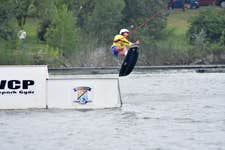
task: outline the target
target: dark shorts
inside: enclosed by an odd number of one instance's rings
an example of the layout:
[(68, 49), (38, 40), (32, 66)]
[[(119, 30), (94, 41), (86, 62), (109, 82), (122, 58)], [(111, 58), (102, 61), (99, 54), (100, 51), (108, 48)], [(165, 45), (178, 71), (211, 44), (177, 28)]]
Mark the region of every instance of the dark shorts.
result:
[(111, 49), (113, 54), (118, 57), (119, 51), (116, 50), (116, 46), (113, 46)]

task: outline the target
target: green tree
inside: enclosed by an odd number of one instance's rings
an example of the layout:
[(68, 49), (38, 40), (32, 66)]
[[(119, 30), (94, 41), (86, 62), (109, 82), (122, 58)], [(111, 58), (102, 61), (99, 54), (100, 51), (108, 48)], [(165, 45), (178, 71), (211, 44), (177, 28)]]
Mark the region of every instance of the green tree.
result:
[(0, 0), (0, 23), (1, 21), (0, 30), (0, 38), (4, 39), (5, 40), (15, 39), (16, 35), (16, 31), (14, 26), (13, 23), (12, 23), (15, 18), (15, 11), (13, 1), (9, 0), (10, 1)]
[(131, 29), (135, 29), (142, 24), (144, 25), (135, 33), (138, 37), (144, 38), (148, 37), (152, 39), (157, 39), (161, 37), (164, 29), (166, 25), (166, 18), (164, 13), (165, 11), (166, 2), (165, 1), (145, 0), (140, 0), (142, 1), (136, 0), (125, 0), (126, 6), (123, 11), (123, 27), (129, 28)]
[(28, 17), (29, 7), (30, 9), (31, 4), (33, 4), (33, 0), (13, 0), (15, 7), (15, 13), (16, 17), (19, 27), (23, 28), (24, 24), (25, 25), (27, 17)]
[(200, 59), (207, 59), (208, 54), (213, 56), (212, 64), (213, 63), (220, 63), (224, 61), (220, 56), (224, 55), (225, 50), (224, 45), (225, 14), (225, 10), (217, 8), (213, 9), (209, 8), (202, 11), (196, 16), (190, 20), (191, 27), (189, 29), (187, 33), (188, 38), (190, 39), (190, 43), (194, 45), (193, 49), (194, 53), (192, 53), (196, 56), (199, 56)]
[(57, 12), (57, 8), (55, 2), (56, 1), (48, 0), (41, 0), (35, 5), (40, 9), (38, 9), (40, 13), (40, 15), (39, 15), (41, 22), (40, 20), (40, 25), (38, 29), (38, 33), (37, 33), (39, 40), (44, 41), (46, 41), (46, 34), (48, 29), (51, 24), (54, 17)]
[(74, 15), (77, 20), (77, 24), (80, 29), (85, 30), (86, 27), (84, 26), (87, 24), (87, 20), (88, 16), (90, 16), (92, 14), (95, 7), (95, 1), (97, 0), (69, 0), (67, 1), (71, 1), (73, 2), (68, 2), (68, 6), (69, 10), (73, 11)]
[(209, 8), (200, 12), (200, 14), (195, 17), (190, 21), (191, 25), (190, 29), (188, 31), (188, 36), (191, 42), (194, 40), (195, 40), (193, 35), (196, 34), (197, 34), (203, 30), (206, 32), (207, 37), (206, 37), (209, 42), (219, 42), (221, 38), (223, 32), (225, 28), (225, 9), (213, 9)]
[(75, 23), (75, 20), (71, 11), (69, 11), (66, 5), (64, 5), (60, 8), (56, 9), (55, 18), (54, 16), (53, 21), (52, 23), (48, 29), (47, 34), (47, 41), (49, 45), (60, 49), (62, 54), (65, 56), (69, 56), (75, 49), (76, 48), (77, 34)]
[[(73, 11), (72, 9), (75, 9), (74, 4), (76, 3), (72, 3), (75, 1), (73, 0), (53, 0), (35, 0), (33, 3), (33, 5), (37, 8), (38, 12), (38, 15), (37, 15), (40, 19), (40, 25), (38, 31), (38, 38), (42, 41), (46, 41), (46, 36), (47, 30), (51, 24), (56, 12), (57, 8), (59, 8), (63, 5), (67, 6), (68, 8), (68, 10)], [(76, 1), (78, 0), (74, 0)]]
[(117, 27), (120, 22), (121, 22), (122, 18), (122, 11), (125, 6), (125, 5), (124, 1), (120, 0), (106, 1), (108, 0), (96, 0), (95, 2), (95, 6), (93, 12), (88, 16), (86, 21), (84, 25), (86, 28), (86, 32), (92, 36), (97, 36), (99, 41), (104, 43), (109, 42), (109, 41), (115, 32), (115, 30), (118, 31)]
[(111, 37), (118, 24), (121, 22), (122, 16), (121, 12), (125, 5), (123, 0), (116, 0), (112, 1), (102, 0), (75, 0), (71, 3), (70, 1), (68, 8), (72, 10), (77, 21), (77, 26), (81, 29), (82, 35), (86, 35), (89, 37), (93, 37), (94, 35), (96, 41), (100, 41), (105, 43), (109, 36)]

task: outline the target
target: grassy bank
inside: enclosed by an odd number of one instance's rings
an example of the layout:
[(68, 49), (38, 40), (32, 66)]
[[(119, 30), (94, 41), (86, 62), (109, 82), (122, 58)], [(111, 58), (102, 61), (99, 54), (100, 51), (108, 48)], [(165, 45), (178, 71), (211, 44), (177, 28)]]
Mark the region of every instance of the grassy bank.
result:
[[(168, 12), (169, 14), (167, 18), (167, 26), (164, 32), (165, 34), (164, 38), (156, 43), (157, 45), (158, 51), (160, 51), (160, 55), (159, 58), (161, 58), (161, 62), (155, 62), (158, 64), (164, 64), (162, 63), (169, 64), (188, 64), (193, 62), (194, 61), (192, 57), (188, 54), (194, 49), (193, 45), (190, 45), (190, 44), (187, 37), (187, 31), (189, 30), (190, 26), (190, 21), (192, 17), (196, 16), (203, 10), (207, 9), (209, 7), (202, 7), (198, 9), (191, 9), (183, 11), (181, 10), (171, 10)], [(216, 7), (210, 7), (210, 9), (219, 9)]]
[(184, 11), (180, 10), (173, 10), (169, 12), (169, 15), (167, 19), (167, 26), (165, 30), (165, 33), (166, 35), (164, 39), (158, 42), (158, 46), (161, 48), (166, 49), (164, 48), (168, 49), (185, 50), (189, 48), (190, 46), (188, 43), (186, 36), (186, 33), (189, 28), (190, 25), (188, 21), (194, 16), (198, 14), (200, 10), (198, 9), (196, 10), (188, 10)]
[[(169, 47), (182, 50), (183, 49), (190, 46), (186, 38), (186, 34), (190, 26), (189, 20), (193, 17), (199, 14), (199, 12), (208, 8), (210, 8), (208, 7), (202, 7), (198, 9), (189, 9), (184, 11), (177, 9), (179, 10), (171, 10), (169, 11), (169, 15), (167, 18), (167, 26), (165, 30), (166, 35), (165, 39), (159, 42), (159, 46), (165, 47)], [(210, 7), (212, 9), (218, 9), (216, 6), (212, 7), (211, 5)], [(173, 45), (172, 47), (170, 46)]]
[[(58, 52), (53, 49), (49, 48), (46, 42), (41, 42), (37, 37), (37, 33), (39, 26), (39, 20), (37, 19), (28, 18), (24, 27), (25, 32), (26, 30), (27, 36), (24, 43), (24, 48), (21, 48), (21, 42), (17, 37), (16, 41), (12, 42), (7, 41), (0, 39), (0, 64), (5, 65), (10, 64), (8, 65), (15, 64), (19, 64), (24, 65), (47, 64), (52, 65), (57, 64), (59, 63), (55, 62), (58, 58)], [(18, 31), (16, 32), (19, 32), (19, 27), (15, 27)]]

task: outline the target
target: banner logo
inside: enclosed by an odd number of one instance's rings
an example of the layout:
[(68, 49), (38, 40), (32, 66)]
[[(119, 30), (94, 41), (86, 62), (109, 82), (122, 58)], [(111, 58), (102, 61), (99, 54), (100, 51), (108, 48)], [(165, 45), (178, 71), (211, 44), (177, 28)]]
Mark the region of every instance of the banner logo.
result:
[(7, 95), (16, 95), (18, 94), (23, 95), (34, 94), (34, 90), (33, 90), (35, 85), (35, 81), (33, 80), (0, 80), (0, 96)]
[(90, 102), (92, 102), (92, 100), (90, 100), (89, 95), (90, 91), (91, 93), (91, 88), (89, 87), (76, 87), (78, 88), (74, 88), (74, 92), (76, 93), (76, 98), (73, 102), (81, 104), (86, 104)]

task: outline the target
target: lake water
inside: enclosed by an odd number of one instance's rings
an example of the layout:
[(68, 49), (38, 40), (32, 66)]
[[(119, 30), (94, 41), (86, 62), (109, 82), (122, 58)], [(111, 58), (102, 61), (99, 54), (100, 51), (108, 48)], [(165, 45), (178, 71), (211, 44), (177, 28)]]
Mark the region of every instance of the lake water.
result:
[(225, 150), (225, 73), (197, 73), (193, 71), (183, 71), (161, 71), (145, 73), (135, 73), (129, 76), (120, 79), (120, 85), (123, 103), (123, 107), (115, 109), (77, 111), (75, 110), (44, 109), (36, 110), (4, 110), (0, 111), (0, 150), (96, 150)]

